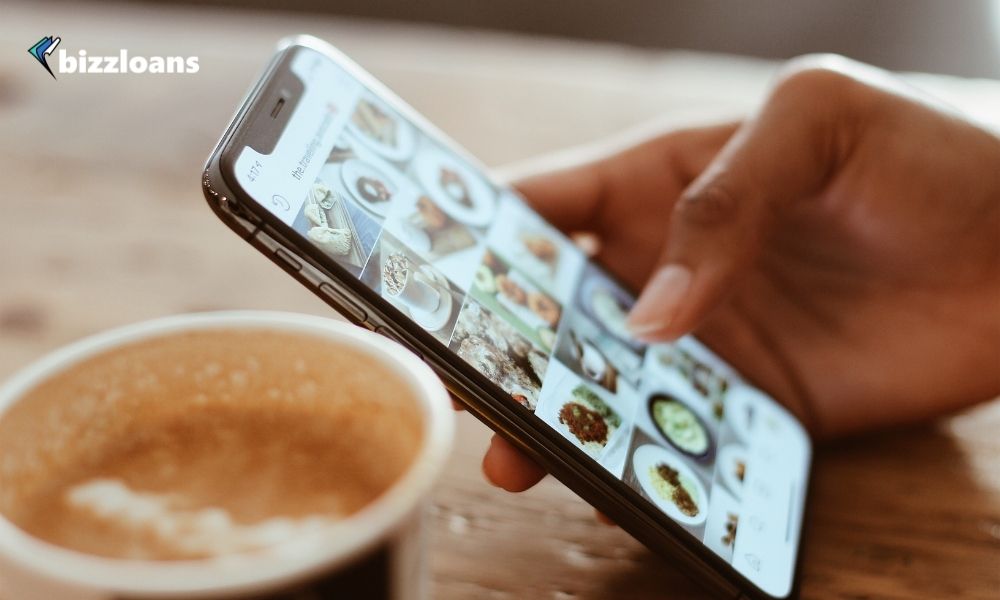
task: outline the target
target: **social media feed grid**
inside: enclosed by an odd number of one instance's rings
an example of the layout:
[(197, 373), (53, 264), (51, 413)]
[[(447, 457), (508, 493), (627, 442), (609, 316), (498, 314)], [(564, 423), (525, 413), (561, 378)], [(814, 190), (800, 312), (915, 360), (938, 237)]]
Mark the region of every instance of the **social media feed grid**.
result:
[(748, 461), (753, 406), (727, 407), (728, 391), (741, 381), (723, 362), (691, 338), (650, 347), (633, 340), (624, 325), (633, 297), (591, 265), (571, 241), (548, 225), (511, 191), (496, 188), (464, 160), (423, 133), (370, 92), (363, 92), (294, 222), (295, 229), (523, 405), (719, 554), (731, 561), (740, 518), (740, 499)]

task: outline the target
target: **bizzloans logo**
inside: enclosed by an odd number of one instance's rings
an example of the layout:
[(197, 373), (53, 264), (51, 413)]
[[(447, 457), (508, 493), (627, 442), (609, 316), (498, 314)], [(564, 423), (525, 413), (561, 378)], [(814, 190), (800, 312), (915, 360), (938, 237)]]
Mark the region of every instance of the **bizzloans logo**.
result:
[[(129, 56), (128, 50), (122, 48), (117, 56), (88, 56), (87, 50), (81, 50), (74, 56), (61, 49), (57, 56), (56, 71), (62, 74), (139, 74), (148, 73), (152, 74), (197, 73), (200, 68), (198, 56)], [(61, 41), (61, 37), (45, 36), (27, 50), (36, 59), (55, 80), (55, 75), (48, 59)]]

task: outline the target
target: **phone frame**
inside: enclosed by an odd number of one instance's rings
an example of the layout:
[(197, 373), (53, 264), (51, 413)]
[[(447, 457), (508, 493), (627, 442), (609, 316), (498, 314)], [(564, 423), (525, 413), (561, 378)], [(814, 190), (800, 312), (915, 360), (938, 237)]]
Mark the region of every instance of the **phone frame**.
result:
[[(688, 576), (720, 598), (772, 600), (778, 597), (769, 595), (626, 484), (591, 459), (542, 420), (510, 399), (509, 395), (398, 310), (360, 280), (263, 207), (244, 190), (232, 174), (232, 163), (247, 134), (247, 116), (267, 105), (263, 99), (273, 99), (278, 75), (289, 72), (288, 65), (297, 48), (307, 48), (325, 55), (403, 116), (474, 166), (493, 184), (502, 187), (489, 169), (343, 53), (327, 43), (311, 36), (301, 35), (283, 39), (259, 80), (250, 88), (208, 160), (201, 178), (204, 195), (215, 214), (231, 229), (353, 323), (396, 340), (425, 360), (442, 379), (453, 396), (473, 415), (544, 467), (549, 473), (653, 551), (676, 562)], [(810, 475), (802, 501), (802, 519), (791, 590), (786, 598), (798, 598), (811, 483)], [(812, 455), (807, 458), (811, 475)]]

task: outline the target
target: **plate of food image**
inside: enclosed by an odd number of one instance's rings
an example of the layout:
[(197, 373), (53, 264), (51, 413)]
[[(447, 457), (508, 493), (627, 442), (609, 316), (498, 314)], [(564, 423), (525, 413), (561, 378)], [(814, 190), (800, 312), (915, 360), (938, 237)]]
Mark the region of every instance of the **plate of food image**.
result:
[(636, 449), (632, 457), (632, 468), (643, 491), (653, 502), (659, 508), (671, 518), (680, 523), (692, 526), (700, 525), (707, 518), (708, 496), (703, 485), (691, 469), (686, 465), (680, 457), (657, 445), (647, 444)]
[(517, 240), (521, 250), (519, 254), (522, 259), (522, 267), (531, 269), (539, 272), (550, 278), (554, 276), (557, 270), (561, 251), (558, 243), (549, 232), (538, 230), (527, 230), (520, 233)]
[(668, 443), (683, 454), (698, 459), (705, 459), (711, 455), (713, 448), (712, 438), (705, 423), (689, 406), (673, 396), (665, 394), (653, 394), (648, 401), (649, 415), (655, 427)]
[(413, 127), (381, 102), (370, 96), (364, 96), (358, 102), (347, 126), (364, 144), (385, 158), (392, 161), (404, 161), (412, 155), (416, 145), (416, 135)]
[(385, 217), (393, 199), (400, 189), (392, 178), (373, 165), (358, 159), (349, 159), (342, 164), (341, 171), (341, 178), (346, 190), (359, 205), (381, 218)]
[(494, 218), (497, 202), (495, 190), (474, 170), (450, 154), (436, 148), (428, 148), (426, 152), (419, 153), (412, 163), (419, 182), (438, 206), (451, 217), (457, 221), (473, 227), (486, 227)]
[(557, 413), (558, 421), (571, 438), (576, 440), (577, 444), (590, 455), (596, 458), (600, 455), (621, 425), (621, 417), (593, 391), (584, 385), (579, 385), (570, 393), (570, 398), (559, 407)]
[(643, 346), (633, 338), (626, 325), (627, 318), (633, 302), (627, 293), (599, 277), (591, 276), (584, 280), (580, 292), (580, 301), (586, 312), (606, 330), (615, 337), (634, 348)]

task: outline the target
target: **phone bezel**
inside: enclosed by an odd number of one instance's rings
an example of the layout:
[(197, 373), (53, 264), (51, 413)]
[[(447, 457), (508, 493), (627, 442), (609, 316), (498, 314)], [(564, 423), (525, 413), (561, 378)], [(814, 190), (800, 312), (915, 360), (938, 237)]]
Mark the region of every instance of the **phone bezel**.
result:
[[(396, 338), (426, 359), (468, 411), (542, 464), (551, 474), (654, 551), (680, 561), (696, 572), (687, 574), (712, 591), (735, 598), (741, 595), (756, 600), (780, 598), (766, 593), (638, 493), (576, 447), (533, 413), (511, 401), (508, 394), (456, 355), (448, 347), (413, 322), (364, 283), (326, 255), (252, 198), (239, 184), (232, 167), (246, 134), (247, 116), (256, 110), (258, 101), (268, 97), (277, 78), (299, 48), (315, 50), (330, 59), (442, 145), (469, 161), (496, 185), (503, 187), (487, 168), (375, 78), (336, 48), (309, 35), (283, 39), (272, 61), (255, 85), (250, 89), (208, 161), (203, 180), (205, 195), (217, 215), (239, 234), (352, 321)], [(317, 289), (317, 279), (330, 284), (364, 307), (369, 317), (361, 323)], [(810, 476), (801, 507), (803, 515), (791, 590), (786, 598), (798, 597), (809, 492)], [(273, 247), (281, 247), (303, 261), (306, 271), (296, 271), (274, 256)], [(811, 445), (807, 463), (812, 467)], [(263, 244), (255, 238), (271, 238)], [(601, 272), (613, 279), (601, 266)]]

